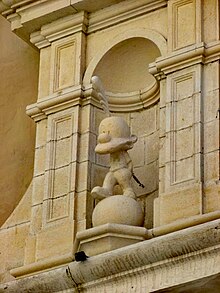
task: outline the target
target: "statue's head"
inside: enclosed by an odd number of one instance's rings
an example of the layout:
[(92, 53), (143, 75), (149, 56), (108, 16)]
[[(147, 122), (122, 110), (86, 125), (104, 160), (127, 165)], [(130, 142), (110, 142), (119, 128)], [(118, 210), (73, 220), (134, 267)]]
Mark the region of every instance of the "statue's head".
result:
[(112, 153), (118, 151), (127, 150), (132, 148), (134, 144), (137, 140), (137, 138), (135, 135), (131, 135), (129, 126), (128, 125), (125, 120), (121, 117), (117, 117), (111, 116), (113, 117), (108, 117), (102, 120), (99, 127), (98, 145), (96, 146), (95, 151), (100, 154), (105, 154)]

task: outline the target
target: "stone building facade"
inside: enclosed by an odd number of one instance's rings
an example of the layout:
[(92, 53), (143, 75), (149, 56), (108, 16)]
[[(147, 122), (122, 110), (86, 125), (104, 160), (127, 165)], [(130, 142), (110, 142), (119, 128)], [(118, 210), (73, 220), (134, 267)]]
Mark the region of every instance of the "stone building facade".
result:
[[(219, 61), (220, 55), (219, 22), (220, 5), (218, 0), (77, 0), (0, 0), (0, 13), (8, 20), (0, 19), (0, 36), (6, 45), (1, 52), (1, 106), (1, 140), (6, 142), (1, 147), (0, 153), (4, 158), (1, 171), (2, 225), (0, 231), (0, 292), (196, 292), (220, 292), (219, 262), (220, 236), (219, 153)], [(99, 76), (105, 88), (111, 112), (116, 116), (123, 117), (138, 140), (130, 154), (133, 162), (135, 174), (144, 186), (140, 187), (133, 179), (132, 184), (144, 212), (144, 223), (138, 239), (132, 232), (128, 235), (109, 224), (104, 230), (87, 238), (92, 226), (92, 213), (97, 203), (91, 196), (91, 188), (102, 183), (109, 166), (108, 156), (100, 156), (94, 152), (100, 123), (105, 116), (91, 81), (93, 75)], [(103, 253), (96, 252), (97, 240), (104, 237), (133, 239), (136, 243), (118, 248), (112, 247)], [(92, 247), (90, 257), (84, 262), (74, 262), (74, 254), (85, 242)], [(9, 31), (8, 22), (16, 36)], [(8, 133), (7, 126), (12, 130)]]

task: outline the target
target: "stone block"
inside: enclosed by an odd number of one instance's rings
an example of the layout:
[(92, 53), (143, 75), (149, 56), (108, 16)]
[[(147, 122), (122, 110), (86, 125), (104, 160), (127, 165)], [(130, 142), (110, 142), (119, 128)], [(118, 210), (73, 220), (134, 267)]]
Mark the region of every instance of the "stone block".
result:
[(211, 92), (219, 89), (219, 62), (217, 61), (209, 63), (205, 65), (204, 66), (204, 76), (203, 89), (205, 94), (207, 94), (209, 92)]
[(161, 137), (165, 136), (166, 130), (166, 108), (165, 106), (160, 108), (159, 117), (160, 121), (159, 132), (159, 136)]
[(218, 119), (213, 120), (215, 121), (211, 121), (207, 123), (204, 123), (204, 152), (205, 154), (213, 151), (217, 151), (219, 148), (219, 123)]
[(216, 24), (218, 21), (218, 13), (216, 7), (218, 0), (214, 0), (210, 1), (211, 0), (205, 0), (203, 3), (203, 35), (205, 43), (208, 43), (213, 41), (218, 40), (218, 29), (216, 25)]
[(175, 108), (176, 109), (176, 113), (175, 119), (176, 117), (175, 125), (175, 129), (178, 130), (188, 127), (193, 125), (194, 119), (194, 103), (193, 98), (190, 97), (179, 101), (178, 102)]
[(135, 168), (134, 169), (134, 174), (145, 187), (143, 188), (138, 185), (139, 184), (135, 182), (133, 178), (132, 183), (132, 184), (136, 194), (139, 196), (150, 193), (158, 189), (159, 179), (159, 172), (158, 161), (156, 161), (152, 163), (141, 167)]
[(89, 161), (94, 162), (95, 162), (96, 155), (94, 150), (97, 142), (96, 135), (90, 132), (88, 132), (83, 134), (82, 134), (79, 139), (78, 152), (78, 162), (81, 162), (89, 160)]
[(54, 180), (52, 185), (53, 187), (53, 192), (52, 190), (53, 196), (54, 197), (55, 197), (67, 194), (69, 191), (69, 184), (70, 166), (67, 166), (54, 170)]
[(159, 132), (157, 131), (146, 137), (145, 138), (145, 163), (148, 164), (153, 162), (159, 159)]
[(154, 202), (155, 200), (158, 196), (158, 191), (152, 193), (147, 195), (144, 199), (145, 203), (145, 211), (144, 228), (145, 226), (148, 230), (149, 229), (153, 228), (154, 224)]
[(166, 103), (167, 93), (167, 86), (166, 79), (162, 79), (161, 81), (160, 79), (160, 100), (159, 105), (161, 109), (165, 107)]
[(219, 89), (211, 91), (210, 92), (204, 93), (204, 121), (207, 122), (218, 119), (219, 112), (218, 114), (219, 104)]
[(71, 147), (71, 143), (72, 137), (70, 138), (71, 137), (67, 138), (57, 141), (55, 145), (55, 152), (54, 163), (54, 167), (57, 168), (63, 167), (69, 164), (70, 164), (71, 160), (72, 151)]
[(76, 222), (76, 231), (78, 232), (83, 231), (87, 229), (87, 222), (84, 218), (84, 220), (81, 220)]
[(27, 237), (25, 244), (25, 254), (24, 265), (32, 263), (34, 263), (36, 259), (36, 235), (30, 235), (30, 233)]
[(40, 100), (49, 95), (50, 83), (50, 72), (51, 52), (51, 48), (50, 46), (46, 48), (45, 48), (40, 51), (40, 59), (39, 78), (38, 96), (38, 100)]
[(32, 201), (32, 205), (36, 205), (42, 203), (43, 201), (45, 190), (45, 175), (40, 175), (33, 178), (33, 188)]
[(194, 132), (192, 127), (190, 127), (176, 132), (175, 135), (175, 151), (174, 149), (175, 155), (175, 160), (178, 161), (185, 158), (192, 156), (194, 153)]
[(205, 186), (204, 191), (205, 194), (204, 199), (204, 209), (205, 213), (207, 213), (215, 211), (219, 211), (220, 209), (220, 188), (219, 183), (218, 183), (215, 181), (213, 182), (207, 186)]
[(77, 179), (76, 175), (77, 171), (76, 173), (77, 165), (79, 163), (73, 162), (75, 163), (71, 163), (70, 168), (70, 179), (69, 177), (70, 183), (70, 192), (74, 192), (76, 189)]
[(77, 172), (76, 187), (76, 191), (79, 192), (90, 189), (91, 180), (90, 179), (91, 174), (90, 170), (91, 166), (87, 160), (86, 162), (78, 163), (77, 164)]
[(36, 261), (51, 257), (59, 256), (63, 254), (69, 253), (72, 251), (73, 241), (73, 221), (68, 219), (66, 219), (59, 222), (56, 221), (51, 223), (50, 225), (45, 226), (43, 230), (37, 235), (36, 252)]
[(47, 119), (43, 119), (43, 120), (37, 122), (36, 127), (36, 141), (35, 146), (36, 148), (41, 147), (45, 145), (47, 140)]
[(212, 179), (218, 180), (219, 178), (219, 151), (214, 151), (209, 153), (208, 153), (204, 155), (204, 181), (214, 180)]
[(201, 205), (201, 201), (200, 186), (196, 187), (194, 187), (187, 189), (183, 189), (172, 193), (161, 195), (160, 196), (160, 225), (164, 225), (180, 219), (187, 218), (191, 216), (199, 215), (200, 213)]
[[(93, 130), (91, 130), (93, 124), (95, 123), (94, 120), (94, 114), (93, 116), (94, 111), (93, 107), (91, 105), (87, 105), (85, 106), (80, 108), (80, 114), (79, 112), (80, 117), (79, 122), (79, 133), (82, 134), (86, 133)], [(92, 132), (95, 133), (97, 132)]]
[(31, 218), (30, 229), (30, 233), (34, 235), (41, 231), (42, 227), (42, 216), (43, 208), (42, 210), (43, 205), (42, 204), (38, 204), (40, 205), (32, 206), (31, 211)]
[(156, 131), (157, 127), (157, 108), (156, 106), (152, 106), (152, 107), (146, 110), (140, 111), (142, 112), (137, 112), (131, 113), (131, 133), (136, 135), (136, 136), (140, 137), (144, 135), (148, 135), (151, 134)]
[(19, 225), (8, 230), (6, 241), (7, 245), (7, 253), (6, 251), (7, 258), (6, 263), (7, 269), (10, 269), (18, 267), (23, 265), (24, 264), (25, 244), (29, 231), (29, 223), (26, 224), (20, 225)]
[(169, 28), (168, 34), (169, 36), (168, 40), (169, 50), (172, 51), (196, 43), (196, 34), (198, 33), (196, 30), (196, 23), (195, 21), (196, 17), (195, 0), (182, 2), (179, 0), (174, 0), (170, 2), (168, 8), (168, 22), (170, 23)]
[(166, 180), (167, 180), (166, 175), (166, 169), (164, 165), (163, 167), (159, 167), (159, 190), (160, 194), (165, 192)]
[(135, 167), (139, 167), (144, 165), (145, 161), (145, 141), (143, 137), (140, 137), (134, 145), (134, 146), (130, 151), (129, 149), (129, 154), (132, 160), (133, 166)]
[(160, 226), (160, 197), (158, 197), (154, 199), (153, 214), (153, 227), (157, 227)]
[(34, 172), (34, 176), (40, 175), (44, 174), (45, 170), (45, 165), (46, 149), (44, 145), (43, 147), (37, 148), (35, 151), (35, 155)]
[(88, 197), (92, 195), (86, 191), (82, 191), (84, 192), (76, 193), (75, 194), (74, 200), (75, 204), (75, 218), (77, 222), (84, 220), (87, 218), (87, 207)]
[(105, 117), (106, 119), (106, 115), (103, 110), (99, 110), (101, 109), (94, 108), (93, 119), (94, 123), (92, 123), (91, 127), (91, 131), (96, 134), (98, 133), (99, 126), (101, 122)]
[(159, 167), (163, 167), (165, 165), (166, 159), (166, 138), (164, 137), (160, 137), (159, 140)]
[[(9, 229), (1, 229), (0, 232), (0, 252), (1, 250), (0, 256), (0, 260), (1, 264), (0, 269), (0, 277), (5, 271), (7, 257), (8, 243), (7, 245), (8, 240), (8, 236)], [(10, 233), (9, 233), (10, 236), (12, 234)]]
[[(69, 137), (71, 136), (73, 132), (72, 117), (73, 116), (67, 116), (67, 117), (59, 120), (58, 118), (57, 121), (55, 121), (56, 128), (55, 139), (58, 140)], [(62, 116), (60, 117), (62, 118)]]
[(171, 163), (173, 167), (172, 168), (172, 176), (171, 180), (172, 184), (179, 183), (186, 181), (191, 180), (195, 178), (195, 158), (193, 157), (189, 157), (175, 162), (174, 164)]
[(65, 195), (54, 198), (48, 200), (48, 221), (55, 221), (53, 220), (64, 218), (69, 216), (70, 205), (69, 202), (69, 194)]
[(77, 56), (77, 47), (81, 47), (77, 39), (74, 34), (74, 36), (70, 36), (57, 41), (53, 42), (51, 48), (51, 68), (50, 91), (52, 93), (58, 91), (73, 85), (78, 84), (79, 77), (77, 75), (78, 70), (77, 66), (79, 66), (78, 62), (79, 56)]

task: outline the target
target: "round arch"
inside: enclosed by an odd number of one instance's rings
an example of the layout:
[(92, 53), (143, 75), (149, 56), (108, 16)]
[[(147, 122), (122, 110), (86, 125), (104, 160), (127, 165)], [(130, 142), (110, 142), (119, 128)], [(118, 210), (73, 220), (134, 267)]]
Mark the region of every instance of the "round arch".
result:
[(144, 38), (149, 40), (153, 42), (158, 48), (162, 56), (166, 55), (167, 51), (167, 43), (165, 38), (159, 33), (153, 30), (143, 29), (133, 29), (135, 30), (130, 30), (122, 33), (118, 35), (105, 44), (105, 46), (100, 50), (97, 53), (93, 58), (89, 64), (85, 72), (84, 78), (83, 79), (83, 83), (84, 85), (89, 84), (94, 71), (99, 62), (106, 53), (113, 47), (119, 43), (129, 39), (138, 37), (139, 38)]

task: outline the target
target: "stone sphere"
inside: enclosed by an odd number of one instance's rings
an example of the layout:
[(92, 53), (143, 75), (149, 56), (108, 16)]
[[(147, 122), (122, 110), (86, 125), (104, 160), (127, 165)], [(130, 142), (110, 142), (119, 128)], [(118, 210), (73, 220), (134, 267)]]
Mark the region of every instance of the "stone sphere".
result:
[(143, 212), (140, 203), (133, 199), (127, 196), (121, 195), (115, 195), (106, 198), (100, 201), (96, 206), (93, 212), (92, 219), (93, 227), (109, 223), (113, 223), (129, 225), (136, 226), (142, 226), (144, 218)]

